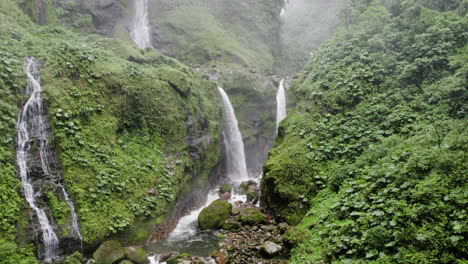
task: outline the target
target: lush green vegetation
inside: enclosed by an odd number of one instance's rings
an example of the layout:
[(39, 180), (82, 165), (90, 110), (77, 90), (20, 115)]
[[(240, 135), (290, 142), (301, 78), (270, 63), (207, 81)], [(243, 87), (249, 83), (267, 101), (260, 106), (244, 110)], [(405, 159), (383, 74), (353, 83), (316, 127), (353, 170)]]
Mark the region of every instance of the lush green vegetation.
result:
[[(294, 83), (298, 106), (281, 125), (276, 144), (266, 165), (262, 188), (263, 201), (281, 217), (298, 226), (291, 234), (291, 243), (297, 244), (292, 253), (292, 263), (302, 263), (320, 261), (342, 263), (465, 263), (467, 256), (467, 169), (466, 92), (468, 21), (460, 12), (439, 12), (431, 0), (422, 3), (432, 10), (412, 1), (354, 1), (348, 6), (349, 22), (327, 44), (321, 47), (306, 70)], [(451, 10), (458, 9), (459, 1)]]
[[(129, 232), (122, 238), (124, 243), (132, 243), (146, 238), (153, 225), (162, 221), (175, 202), (175, 198), (189, 189), (191, 184), (206, 184), (209, 171), (219, 160), (219, 145), (221, 124), (219, 96), (216, 86), (191, 69), (152, 50), (141, 51), (120, 41), (93, 36), (83, 36), (61, 27), (51, 26), (39, 27), (31, 22), (14, 1), (0, 2), (0, 73), (0, 130), (1, 134), (0, 151), (0, 238), (2, 263), (33, 263), (26, 256), (34, 255), (33, 247), (29, 245), (31, 234), (22, 234), (28, 224), (27, 206), (21, 196), (20, 183), (15, 177), (14, 145), (15, 123), (27, 79), (23, 71), (23, 59), (28, 56), (34, 56), (42, 61), (41, 77), (50, 120), (55, 135), (53, 145), (60, 154), (64, 184), (75, 203), (85, 244), (92, 247), (108, 236), (120, 236), (120, 230)], [(63, 236), (67, 235), (70, 215), (68, 206), (54, 192), (46, 192), (46, 199)], [(191, 143), (192, 139), (200, 139), (198, 143)]]

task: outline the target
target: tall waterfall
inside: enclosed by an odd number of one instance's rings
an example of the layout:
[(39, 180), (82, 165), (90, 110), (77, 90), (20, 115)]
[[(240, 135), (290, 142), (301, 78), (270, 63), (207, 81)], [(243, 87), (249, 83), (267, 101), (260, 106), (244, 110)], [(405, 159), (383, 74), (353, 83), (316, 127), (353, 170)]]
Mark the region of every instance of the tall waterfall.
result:
[[(30, 97), (24, 105), (18, 117), (17, 126), (17, 147), (16, 158), (18, 166), (19, 174), (22, 184), (24, 195), (29, 205), (37, 216), (41, 228), (44, 248), (44, 260), (47, 262), (52, 260), (59, 255), (59, 240), (53, 229), (45, 212), (37, 204), (33, 187), (30, 177), (30, 161), (33, 157), (32, 143), (37, 141), (42, 171), (46, 176), (52, 176), (52, 171), (50, 167), (51, 161), (51, 153), (48, 141), (49, 137), (47, 122), (44, 119), (45, 114), (42, 101), (42, 89), (40, 84), (38, 63), (35, 58), (30, 57), (25, 60), (25, 71), (28, 78), (26, 92)], [(81, 234), (78, 225), (78, 221), (73, 204), (67, 194), (63, 186), (59, 184), (57, 185), (62, 191), (67, 203), (70, 207), (72, 216), (72, 234), (82, 240)]]
[(236, 118), (235, 113), (228, 96), (225, 91), (221, 88), (219, 88), (220, 93), (222, 98), (224, 119), (224, 127), (223, 132), (227, 155), (227, 164), (228, 174), (231, 180), (236, 181), (241, 181), (248, 180), (243, 140), (238, 126), (238, 122)]
[(280, 82), (278, 90), (276, 97), (277, 103), (276, 125), (276, 129), (277, 128), (279, 127), (279, 123), (286, 117), (286, 96), (284, 86), (284, 80), (283, 78)]
[(142, 49), (151, 46), (150, 27), (148, 15), (148, 0), (134, 0), (134, 16), (132, 25), (131, 36), (132, 39), (138, 47)]

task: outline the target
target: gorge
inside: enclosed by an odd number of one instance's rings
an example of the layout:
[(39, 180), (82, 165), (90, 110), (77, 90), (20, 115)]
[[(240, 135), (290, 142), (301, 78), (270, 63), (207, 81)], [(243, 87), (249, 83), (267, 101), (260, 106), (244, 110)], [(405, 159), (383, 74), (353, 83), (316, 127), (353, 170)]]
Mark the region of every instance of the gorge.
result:
[(467, 129), (467, 0), (330, 0), (196, 0), (13, 0), (0, 3), (0, 264), (49, 264), (238, 263), (464, 263), (467, 259)]

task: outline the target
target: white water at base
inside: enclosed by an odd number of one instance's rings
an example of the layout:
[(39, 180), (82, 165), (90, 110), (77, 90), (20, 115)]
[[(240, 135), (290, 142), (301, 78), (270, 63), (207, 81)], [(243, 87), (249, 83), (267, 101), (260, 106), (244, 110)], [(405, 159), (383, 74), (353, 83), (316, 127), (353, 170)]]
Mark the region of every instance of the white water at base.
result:
[(232, 181), (236, 182), (240, 182), (248, 180), (248, 176), (246, 163), (244, 149), (244, 145), (236, 116), (233, 108), (228, 96), (224, 90), (219, 87), (219, 91), (221, 95), (222, 99), (223, 106), (222, 106), (224, 118), (224, 126), (223, 133), (227, 156), (227, 170), (228, 176)]
[(148, 0), (134, 0), (134, 16), (132, 25), (132, 29), (130, 33), (132, 39), (138, 47), (142, 49), (148, 47), (152, 46), (151, 44), (150, 31), (151, 33), (148, 15)]
[(286, 96), (284, 86), (284, 80), (283, 78), (280, 82), (278, 90), (276, 97), (277, 105), (276, 124), (276, 128), (278, 129), (280, 123), (286, 116)]
[(198, 231), (198, 216), (203, 209), (219, 198), (217, 191), (217, 187), (216, 189), (209, 191), (206, 203), (201, 207), (195, 210), (191, 211), (188, 215), (184, 216), (179, 220), (177, 225), (173, 231), (172, 231), (168, 237), (168, 241), (171, 243), (176, 243), (180, 241), (189, 239), (193, 237)]
[(41, 87), (39, 82), (37, 64), (35, 58), (27, 58), (25, 61), (25, 69), (28, 79), (28, 84), (26, 90), (26, 94), (30, 94), (30, 97), (23, 107), (19, 115), (17, 123), (17, 146), (16, 159), (18, 166), (19, 173), (22, 184), (24, 195), (30, 207), (36, 214), (41, 228), (44, 248), (44, 258), (45, 262), (51, 261), (58, 256), (59, 246), (59, 241), (44, 211), (38, 207), (36, 203), (34, 190), (29, 178), (29, 170), (28, 163), (31, 153), (31, 141), (34, 136), (39, 142), (40, 155), (44, 173), (49, 173), (49, 168), (47, 162), (46, 150), (48, 137), (46, 130), (46, 125), (43, 119), (43, 109), (41, 91)]
[(148, 256), (148, 260), (149, 264), (164, 264), (167, 262), (160, 263), (160, 255), (156, 254), (151, 254)]

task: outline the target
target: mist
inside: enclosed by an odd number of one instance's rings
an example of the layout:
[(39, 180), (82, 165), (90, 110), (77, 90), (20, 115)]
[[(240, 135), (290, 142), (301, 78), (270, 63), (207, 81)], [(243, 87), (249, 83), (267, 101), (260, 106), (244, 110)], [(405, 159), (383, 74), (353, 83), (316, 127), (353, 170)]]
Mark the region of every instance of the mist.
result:
[(285, 0), (285, 7), (282, 17), (282, 33), (281, 33), (283, 44), (282, 65), (281, 70), (287, 72), (293, 72), (301, 69), (307, 62), (314, 51), (322, 44), (331, 37), (339, 23), (338, 14), (345, 1), (343, 0)]

